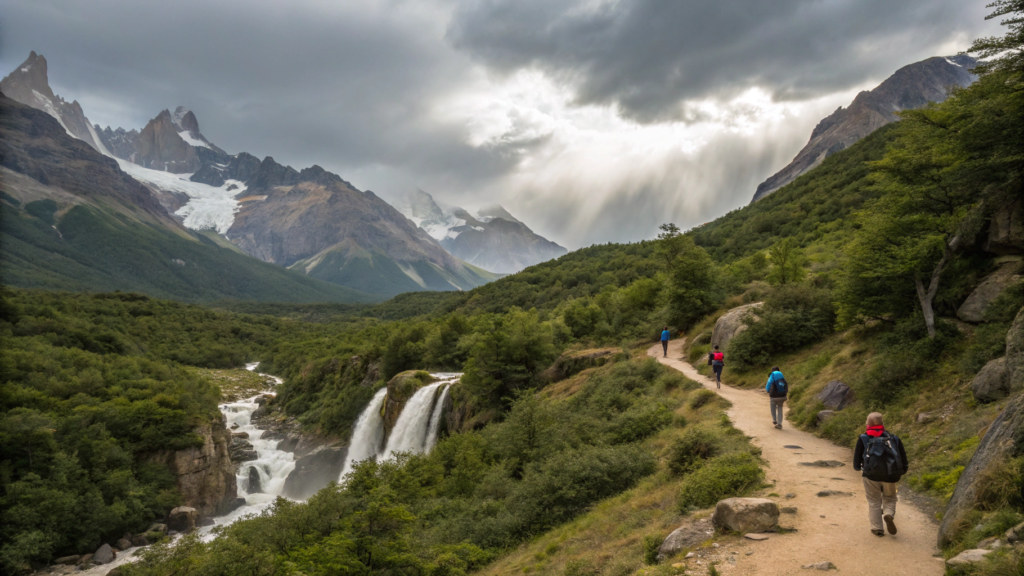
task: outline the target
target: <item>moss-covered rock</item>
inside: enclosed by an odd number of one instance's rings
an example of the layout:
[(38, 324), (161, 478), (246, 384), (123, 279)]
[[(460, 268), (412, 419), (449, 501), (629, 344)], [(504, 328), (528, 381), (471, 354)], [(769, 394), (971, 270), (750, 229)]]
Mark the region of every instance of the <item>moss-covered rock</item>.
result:
[(397, 374), (388, 382), (386, 398), (382, 410), (386, 434), (389, 434), (394, 427), (405, 404), (418, 389), (437, 380), (427, 372), (420, 370), (411, 370)]

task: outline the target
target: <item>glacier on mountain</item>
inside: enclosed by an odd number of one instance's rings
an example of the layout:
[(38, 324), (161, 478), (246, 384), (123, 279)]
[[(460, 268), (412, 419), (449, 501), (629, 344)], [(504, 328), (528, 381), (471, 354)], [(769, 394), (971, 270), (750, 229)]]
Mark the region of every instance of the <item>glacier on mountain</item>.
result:
[(228, 180), (220, 188), (188, 180), (192, 174), (177, 174), (149, 169), (121, 159), (116, 160), (123, 171), (143, 183), (161, 190), (186, 194), (190, 200), (174, 213), (183, 218), (183, 224), (188, 228), (196, 230), (213, 230), (224, 236), (233, 223), (241, 204), (235, 197), (246, 189), (246, 184), (237, 180)]

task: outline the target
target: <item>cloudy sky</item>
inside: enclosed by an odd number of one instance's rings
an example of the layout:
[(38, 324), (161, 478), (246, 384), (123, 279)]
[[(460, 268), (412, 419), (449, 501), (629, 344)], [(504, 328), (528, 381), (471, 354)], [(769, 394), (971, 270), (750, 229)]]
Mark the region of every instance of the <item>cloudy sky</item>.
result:
[(93, 123), (139, 129), (162, 109), (183, 105), (195, 111), (204, 135), (227, 151), (269, 155), (298, 169), (316, 163), (391, 201), (418, 187), (449, 203), (471, 209), (498, 202), (541, 234), (571, 248), (607, 241), (630, 241), (653, 237), (659, 224), (670, 220), (687, 229), (748, 203), (757, 184), (786, 164), (803, 145), (816, 122), (907, 63), (966, 49), (972, 38), (999, 32), (997, 23), (985, 21), (985, 0), (300, 0), (178, 0), (174, 2), (95, 0), (0, 0), (0, 68), (5, 75), (35, 50), (48, 58), (51, 87), (67, 100), (78, 100)]

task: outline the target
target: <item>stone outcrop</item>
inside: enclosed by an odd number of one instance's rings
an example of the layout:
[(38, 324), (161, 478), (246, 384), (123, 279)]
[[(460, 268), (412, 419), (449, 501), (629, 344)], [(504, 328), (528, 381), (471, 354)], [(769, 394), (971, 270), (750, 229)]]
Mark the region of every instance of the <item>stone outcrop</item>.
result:
[(168, 516), (168, 527), (173, 530), (180, 532), (188, 532), (195, 529), (199, 515), (196, 509), (188, 506), (180, 506), (173, 509)]
[(1015, 393), (1024, 390), (1024, 307), (1018, 313), (1008, 332), (1006, 339), (1006, 352), (1005, 359), (1010, 391)]
[(92, 562), (98, 564), (107, 564), (113, 561), (115, 557), (115, 553), (109, 544), (104, 544), (93, 553)]
[(825, 423), (829, 419), (835, 416), (835, 411), (831, 410), (822, 410), (817, 413), (816, 418), (817, 425), (821, 425)]
[(258, 458), (258, 454), (253, 445), (244, 438), (232, 436), (229, 451), (229, 455), (232, 462), (242, 462), (255, 460)]
[(223, 417), (210, 423), (196, 428), (194, 432), (204, 440), (202, 446), (173, 451), (162, 451), (149, 455), (147, 461), (165, 466), (176, 478), (177, 487), (184, 505), (195, 508), (201, 516), (214, 516), (223, 505), (234, 500), (237, 496), (235, 469), (229, 455), (230, 434), (226, 428)]
[(985, 251), (998, 254), (1011, 255), (1019, 255), (1024, 254), (1024, 201), (1018, 199), (997, 210), (991, 217), (988, 233), (983, 246)]
[(332, 482), (337, 482), (343, 468), (347, 453), (347, 447), (330, 446), (323, 446), (296, 460), (296, 468), (287, 476), (283, 489), (283, 496), (290, 498), (303, 500), (311, 496)]
[(601, 366), (612, 360), (614, 356), (622, 352), (621, 348), (601, 348), (599, 349), (590, 349), (562, 354), (550, 367), (538, 375), (538, 379), (545, 384), (559, 381), (574, 375), (586, 369)]
[(967, 322), (978, 323), (983, 321), (985, 311), (992, 302), (1009, 287), (1024, 280), (1024, 276), (1020, 274), (1021, 262), (1015, 259), (1003, 263), (997, 270), (985, 278), (961, 305), (957, 312), (957, 316), (962, 320)]
[[(729, 341), (737, 335), (746, 330), (748, 326), (743, 321), (748, 313), (753, 313), (764, 304), (761, 302), (756, 302), (731, 309), (718, 319), (713, 330), (711, 341), (712, 345), (718, 345), (723, 351)], [(755, 313), (754, 318), (758, 319)]]
[(822, 402), (827, 409), (835, 411), (841, 410), (854, 400), (854, 396), (852, 391), (844, 382), (837, 380), (829, 382), (816, 398)]
[(974, 398), (980, 403), (990, 403), (1006, 397), (1009, 393), (1009, 376), (1006, 364), (1006, 357), (988, 361), (971, 382), (971, 388)]
[(712, 523), (718, 528), (742, 534), (750, 532), (768, 532), (776, 529), (778, 525), (779, 511), (777, 504), (772, 500), (761, 498), (730, 498), (718, 502), (712, 517)]
[(991, 550), (981, 549), (970, 549), (962, 552), (956, 556), (947, 560), (946, 563), (948, 567), (957, 567), (966, 566), (982, 562), (986, 559), (984, 558), (993, 552)]
[(671, 532), (658, 549), (658, 560), (662, 561), (688, 548), (693, 548), (712, 538), (714, 534), (714, 528), (710, 520), (705, 518), (684, 525)]
[(389, 434), (394, 427), (405, 404), (415, 392), (425, 385), (435, 380), (428, 372), (412, 370), (397, 374), (388, 382), (385, 402), (383, 408), (383, 416), (386, 434)]
[(175, 126), (169, 111), (165, 109), (146, 125), (140, 133), (136, 141), (136, 150), (133, 161), (138, 164), (147, 168), (175, 173), (193, 173), (199, 170), (202, 164), (194, 147), (185, 141), (179, 134), (178, 126)]

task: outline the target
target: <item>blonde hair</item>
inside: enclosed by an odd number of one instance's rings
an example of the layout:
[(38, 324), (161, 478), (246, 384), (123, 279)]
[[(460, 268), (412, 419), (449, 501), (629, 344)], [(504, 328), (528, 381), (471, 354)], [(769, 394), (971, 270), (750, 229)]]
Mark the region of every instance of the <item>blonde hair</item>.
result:
[(875, 412), (871, 412), (867, 417), (866, 426), (876, 426), (883, 425), (883, 417), (881, 413)]

